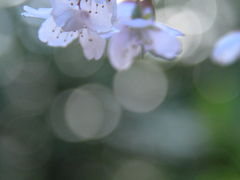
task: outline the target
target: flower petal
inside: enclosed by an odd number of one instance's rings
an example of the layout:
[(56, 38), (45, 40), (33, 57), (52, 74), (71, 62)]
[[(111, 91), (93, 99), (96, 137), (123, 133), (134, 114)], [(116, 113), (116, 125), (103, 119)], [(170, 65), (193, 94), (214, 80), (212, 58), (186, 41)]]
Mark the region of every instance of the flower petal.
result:
[(73, 31), (81, 29), (85, 27), (85, 19), (87, 18), (87, 14), (84, 12), (77, 10), (76, 10), (71, 9), (67, 10), (60, 15), (59, 16), (55, 16), (55, 20), (58, 26), (63, 27), (61, 28), (65, 31)]
[(78, 6), (79, 0), (50, 0), (52, 7), (54, 8), (60, 4), (60, 5), (64, 4), (69, 6), (67, 7), (78, 8)]
[(146, 43), (145, 44), (145, 49), (150, 52), (157, 56), (162, 57), (166, 59), (172, 59), (176, 57), (181, 51), (182, 46), (180, 41), (177, 39), (178, 38), (167, 31), (150, 29), (146, 31), (147, 36), (145, 35), (146, 38), (149, 38), (145, 40), (150, 42)]
[(113, 25), (113, 20), (115, 15), (114, 15), (116, 11), (116, 0), (106, 0), (102, 1), (98, 0), (82, 0), (80, 3), (81, 10), (89, 13), (89, 18), (87, 22), (86, 23), (87, 26), (94, 31), (99, 32), (106, 32), (110, 31)]
[(136, 6), (136, 4), (132, 2), (126, 2), (118, 4), (117, 11), (117, 17), (120, 21), (122, 20), (126, 21), (124, 20), (128, 20), (132, 19), (132, 15)]
[(237, 32), (233, 32), (226, 35), (217, 42), (214, 49), (213, 54), (213, 61), (221, 65), (228, 65), (234, 63), (240, 56), (240, 33), (238, 30)]
[(86, 58), (90, 60), (91, 59), (99, 60), (103, 55), (105, 48), (106, 44), (106, 40), (102, 38), (96, 33), (90, 30), (85, 29), (80, 33), (80, 37), (79, 41), (83, 48), (83, 51)]
[(65, 47), (78, 37), (78, 32), (64, 32), (59, 26), (58, 28), (53, 18), (51, 17), (44, 22), (43, 23), (40, 28), (38, 33), (39, 37), (39, 38), (42, 42), (46, 43), (50, 46), (57, 47)]
[(138, 41), (137, 36), (133, 33), (127, 28), (123, 28), (120, 33), (118, 33), (113, 36), (110, 41), (109, 48), (109, 54), (110, 62), (114, 68), (121, 71), (121, 70), (125, 70), (131, 67), (135, 57), (139, 55), (141, 51), (141, 48)]
[(170, 27), (159, 22), (157, 22), (156, 24), (155, 22), (155, 27), (157, 27), (161, 30), (162, 30), (166, 31), (175, 36), (185, 36), (183, 35), (185, 34), (180, 31), (176, 29)]
[(28, 6), (24, 6), (23, 8), (25, 12), (22, 13), (23, 16), (30, 17), (45, 19), (47, 19), (51, 14), (52, 8), (43, 8), (35, 9)]
[(112, 37), (113, 35), (120, 32), (120, 30), (115, 28), (112, 28), (110, 31), (106, 32), (98, 33), (99, 35), (100, 36), (105, 39)]
[(69, 4), (69, 2), (65, 2), (64, 0), (55, 1), (57, 0), (52, 0), (52, 4), (53, 8), (52, 14), (57, 25), (60, 27), (65, 31), (73, 31), (78, 30), (84, 27), (85, 27), (85, 22), (88, 17), (89, 16), (87, 12), (79, 10), (79, 6), (74, 4), (73, 2)]

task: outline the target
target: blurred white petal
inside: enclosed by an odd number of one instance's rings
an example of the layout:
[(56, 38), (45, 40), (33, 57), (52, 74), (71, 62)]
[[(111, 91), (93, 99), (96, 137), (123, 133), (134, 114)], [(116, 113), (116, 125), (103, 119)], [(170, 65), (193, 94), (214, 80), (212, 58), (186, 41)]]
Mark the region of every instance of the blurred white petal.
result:
[(52, 8), (43, 8), (35, 9), (28, 6), (24, 6), (23, 8), (25, 12), (22, 13), (23, 16), (30, 17), (38, 18), (47, 19), (51, 14)]
[(134, 60), (135, 57), (139, 55), (141, 51), (141, 47), (139, 45), (138, 39), (133, 32), (132, 34), (131, 31), (127, 28), (123, 28), (121, 32), (113, 36), (110, 41), (109, 48), (109, 54), (110, 62), (115, 69), (122, 71), (120, 70), (125, 70), (129, 68), (132, 64)]
[(85, 55), (87, 59), (93, 59), (97, 60), (101, 58), (103, 55), (105, 48), (106, 44), (106, 40), (102, 38), (96, 33), (92, 31), (85, 29), (81, 32), (80, 37), (80, 39), (79, 40), (83, 48), (84, 55)]
[(228, 34), (223, 37), (216, 43), (213, 53), (213, 61), (221, 65), (228, 65), (234, 63), (240, 56), (240, 33), (239, 31), (237, 32), (233, 32)]
[(132, 15), (133, 12), (136, 6), (134, 3), (130, 2), (126, 2), (118, 4), (117, 9), (117, 18), (120, 20), (127, 20), (131, 19)]
[[(182, 46), (180, 42), (177, 38), (178, 37), (174, 36), (168, 32), (163, 30), (154, 30), (150, 29), (145, 33), (147, 33), (149, 38), (149, 43), (146, 43), (145, 46), (146, 50), (147, 50), (153, 53), (154, 55), (168, 59), (172, 59), (176, 57), (181, 51)], [(147, 42), (148, 40), (148, 39), (146, 40)]]
[(182, 32), (178, 30), (165, 25), (159, 22), (158, 22), (154, 24), (156, 25), (155, 26), (161, 29), (162, 30), (166, 31), (171, 34), (175, 36), (184, 36), (184, 34)]

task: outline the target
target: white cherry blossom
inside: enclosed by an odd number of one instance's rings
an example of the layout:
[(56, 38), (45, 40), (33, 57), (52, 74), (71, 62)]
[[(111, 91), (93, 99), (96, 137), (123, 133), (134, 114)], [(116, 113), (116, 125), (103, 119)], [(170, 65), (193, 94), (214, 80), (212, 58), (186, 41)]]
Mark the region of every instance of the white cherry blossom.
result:
[[(120, 70), (125, 70), (129, 68), (134, 62), (134, 58), (138, 56), (142, 53), (149, 52), (154, 55), (160, 57), (167, 59), (172, 59), (176, 57), (181, 51), (181, 43), (178, 38), (178, 36), (183, 36), (183, 34), (179, 31), (157, 22), (152, 18), (145, 19), (140, 17), (134, 18), (132, 17), (136, 7), (136, 4), (132, 2), (124, 2), (118, 5), (118, 26), (121, 30), (120, 33), (114, 34), (110, 41), (108, 53), (109, 53), (110, 62), (115, 69)], [(146, 17), (151, 12), (151, 8), (145, 8), (143, 13), (146, 13)]]
[(49, 46), (58, 47), (65, 47), (73, 41), (78, 38), (81, 45), (82, 45), (85, 56), (89, 59), (100, 59), (103, 55), (106, 44), (105, 37), (108, 37), (113, 31), (113, 23), (115, 19), (116, 7), (116, 0), (51, 0), (52, 8), (44, 8), (34, 9), (25, 5), (24, 8), (25, 12), (21, 14), (25, 16), (45, 19), (40, 28), (38, 34), (41, 41), (48, 44)]
[(229, 65), (233, 63), (239, 58), (240, 58), (240, 31), (236, 31), (227, 34), (221, 38), (220, 39), (216, 44), (214, 48), (212, 57), (214, 62), (220, 65)]

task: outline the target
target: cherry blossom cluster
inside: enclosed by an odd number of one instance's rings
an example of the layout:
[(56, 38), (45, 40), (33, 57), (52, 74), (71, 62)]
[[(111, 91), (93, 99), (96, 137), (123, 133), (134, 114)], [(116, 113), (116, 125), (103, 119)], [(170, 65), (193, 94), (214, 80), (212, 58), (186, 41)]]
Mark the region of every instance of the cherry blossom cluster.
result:
[[(131, 67), (135, 59), (145, 53), (150, 53), (155, 56), (167, 59), (172, 59), (179, 55), (182, 46), (179, 37), (184, 35), (179, 31), (169, 27), (159, 22), (155, 22), (154, 11), (154, 6), (151, 0), (130, 0), (117, 3), (116, 0), (50, 0), (51, 4), (51, 8), (43, 8), (35, 9), (28, 6), (24, 6), (24, 11), (21, 15), (28, 17), (40, 18), (45, 20), (42, 24), (38, 32), (39, 39), (48, 45), (54, 47), (65, 47), (77, 39), (82, 46), (85, 57), (90, 60), (92, 59), (99, 60), (103, 55), (105, 51), (107, 51), (110, 62), (115, 69), (120, 70), (125, 70)], [(107, 41), (109, 40), (108, 48), (107, 45)]]

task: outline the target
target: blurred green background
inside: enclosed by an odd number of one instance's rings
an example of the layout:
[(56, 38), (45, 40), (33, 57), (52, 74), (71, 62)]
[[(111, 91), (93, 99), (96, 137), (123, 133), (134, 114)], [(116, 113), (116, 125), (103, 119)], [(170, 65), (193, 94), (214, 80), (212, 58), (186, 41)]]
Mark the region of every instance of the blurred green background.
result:
[(226, 33), (240, 27), (240, 0), (156, 0), (157, 14), (157, 20), (183, 31), (186, 35), (183, 39), (183, 52), (179, 58), (171, 63), (146, 55), (144, 59), (138, 60), (130, 70), (117, 73), (109, 64), (107, 55), (99, 61), (88, 61), (84, 58), (80, 45), (76, 42), (66, 48), (50, 48), (38, 40), (37, 31), (42, 21), (36, 19), (24, 18), (20, 15), (24, 3), (36, 8), (49, 6), (48, 0), (0, 0), (0, 180), (7, 180), (148, 180), (240, 180), (240, 174), (240, 66), (239, 62), (227, 67), (221, 67), (211, 62), (211, 52), (216, 40)]

